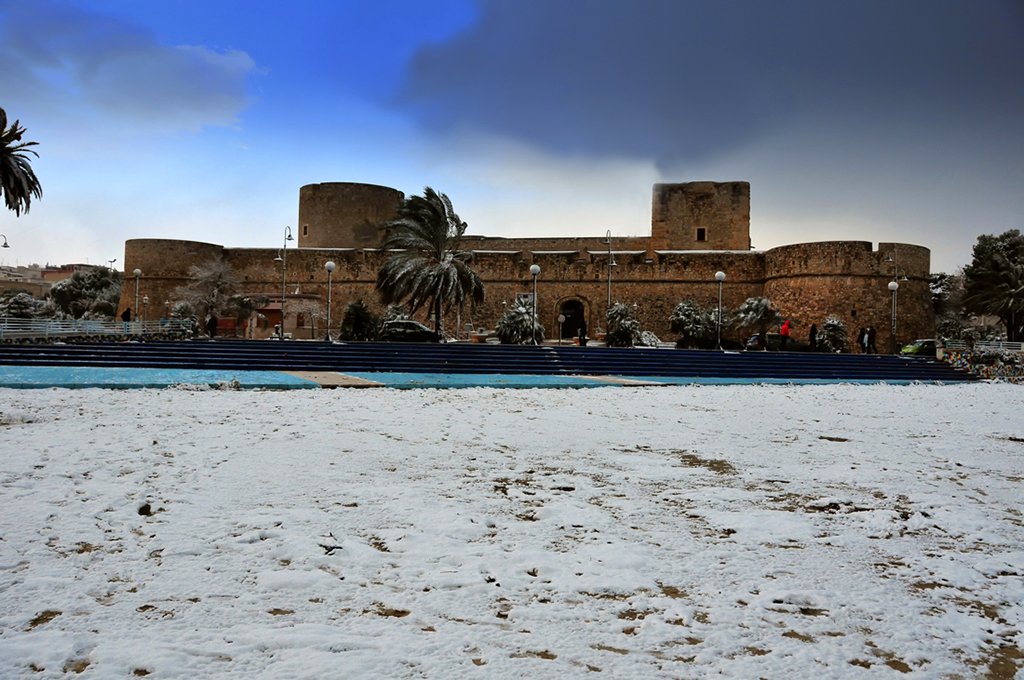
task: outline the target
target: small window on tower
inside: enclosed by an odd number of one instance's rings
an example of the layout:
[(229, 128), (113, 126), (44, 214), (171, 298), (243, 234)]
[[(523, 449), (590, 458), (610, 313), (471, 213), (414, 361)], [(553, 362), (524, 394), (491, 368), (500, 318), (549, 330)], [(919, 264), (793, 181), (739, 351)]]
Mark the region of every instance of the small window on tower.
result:
[(303, 236), (308, 236), (308, 225), (303, 225)]
[(707, 232), (706, 228), (697, 228), (696, 233), (696, 240), (699, 242), (707, 241)]

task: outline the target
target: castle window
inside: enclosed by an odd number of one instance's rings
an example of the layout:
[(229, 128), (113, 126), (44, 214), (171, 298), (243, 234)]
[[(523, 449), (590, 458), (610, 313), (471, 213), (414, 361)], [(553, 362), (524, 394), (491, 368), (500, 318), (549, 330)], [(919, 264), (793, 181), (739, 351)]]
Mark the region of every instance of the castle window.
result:
[(302, 235), (305, 236), (309, 235), (308, 234), (308, 225), (303, 225), (303, 231)]
[(707, 232), (706, 228), (696, 228), (696, 241), (701, 242), (707, 241)]

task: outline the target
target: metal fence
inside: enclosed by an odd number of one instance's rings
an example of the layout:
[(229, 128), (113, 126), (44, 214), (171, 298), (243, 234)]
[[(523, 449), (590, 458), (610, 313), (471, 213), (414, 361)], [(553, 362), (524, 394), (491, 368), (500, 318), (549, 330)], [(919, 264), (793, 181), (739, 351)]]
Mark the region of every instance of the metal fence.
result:
[(147, 321), (115, 322), (111, 321), (24, 319), (0, 317), (0, 339), (80, 337), (87, 336), (120, 336), (124, 337), (163, 334), (184, 334), (188, 327), (187, 322), (178, 319)]
[[(986, 350), (998, 350), (1007, 351), (1024, 352), (1024, 343), (1020, 342), (990, 341), (977, 341), (973, 343), (973, 349), (977, 351)], [(967, 342), (962, 340), (948, 340), (944, 342), (945, 349), (956, 350), (965, 350), (969, 349)]]

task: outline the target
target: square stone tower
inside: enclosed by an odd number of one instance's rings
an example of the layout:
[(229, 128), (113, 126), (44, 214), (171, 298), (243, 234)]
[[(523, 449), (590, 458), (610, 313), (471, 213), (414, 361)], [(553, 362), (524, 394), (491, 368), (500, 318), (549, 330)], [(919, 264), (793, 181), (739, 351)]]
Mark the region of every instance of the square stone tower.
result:
[(704, 181), (676, 184), (656, 184), (653, 189), (651, 246), (655, 250), (749, 250), (750, 184), (742, 181), (721, 183)]

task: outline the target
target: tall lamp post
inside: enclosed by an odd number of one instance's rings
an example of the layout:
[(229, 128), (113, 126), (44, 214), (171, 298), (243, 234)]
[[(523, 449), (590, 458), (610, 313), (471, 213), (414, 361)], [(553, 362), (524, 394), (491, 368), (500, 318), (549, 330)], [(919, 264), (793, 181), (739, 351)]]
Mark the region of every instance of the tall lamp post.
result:
[(327, 321), (327, 341), (332, 342), (331, 333), (331, 320), (332, 298), (332, 274), (336, 267), (336, 265), (333, 261), (329, 261), (324, 265), (328, 275), (328, 298)]
[(614, 261), (612, 251), (612, 235), (610, 230), (607, 230), (604, 243), (608, 245), (607, 285), (607, 308), (610, 308), (612, 301), (611, 291), (612, 281), (612, 268), (618, 264)]
[(282, 288), (281, 311), (281, 321), (279, 331), (279, 339), (284, 341), (285, 312), (286, 282), (286, 256), (287, 242), (294, 240), (290, 226), (285, 227), (283, 246), (280, 257), (275, 259), (275, 261), (281, 261), (282, 265)]
[(539, 344), (537, 338), (536, 330), (537, 328), (537, 278), (541, 270), (538, 264), (532, 264), (529, 270), (533, 278), (533, 324), (532, 333), (535, 345)]
[(887, 258), (886, 262), (892, 262), (894, 266), (893, 280), (888, 284), (888, 288), (892, 293), (892, 312), (891, 327), (890, 350), (890, 354), (898, 354), (898, 344), (896, 334), (897, 318), (899, 281), (907, 281), (908, 279), (905, 272), (898, 267), (898, 252), (895, 247)]
[(143, 299), (144, 310), (142, 319), (144, 324), (147, 320), (148, 314), (148, 307), (149, 299), (148, 295), (144, 295), (142, 301)]
[(897, 299), (899, 283), (895, 280), (888, 283), (888, 288), (892, 294), (892, 306), (891, 327), (890, 354), (897, 354), (897, 341), (896, 337), (897, 321)]
[(138, 319), (139, 295), (139, 284), (140, 278), (142, 271), (137, 268), (133, 272), (135, 279), (135, 302), (134, 317), (137, 322)]
[(717, 271), (715, 274), (715, 278), (718, 283), (718, 302), (717, 325), (717, 349), (722, 351), (721, 337), (722, 315), (722, 291), (723, 283), (726, 277), (725, 271)]
[(0, 247), (5, 248), (10, 248), (10, 247), (8, 243), (6, 235), (2, 234), (0, 234), (0, 235), (3, 239), (3, 243)]

